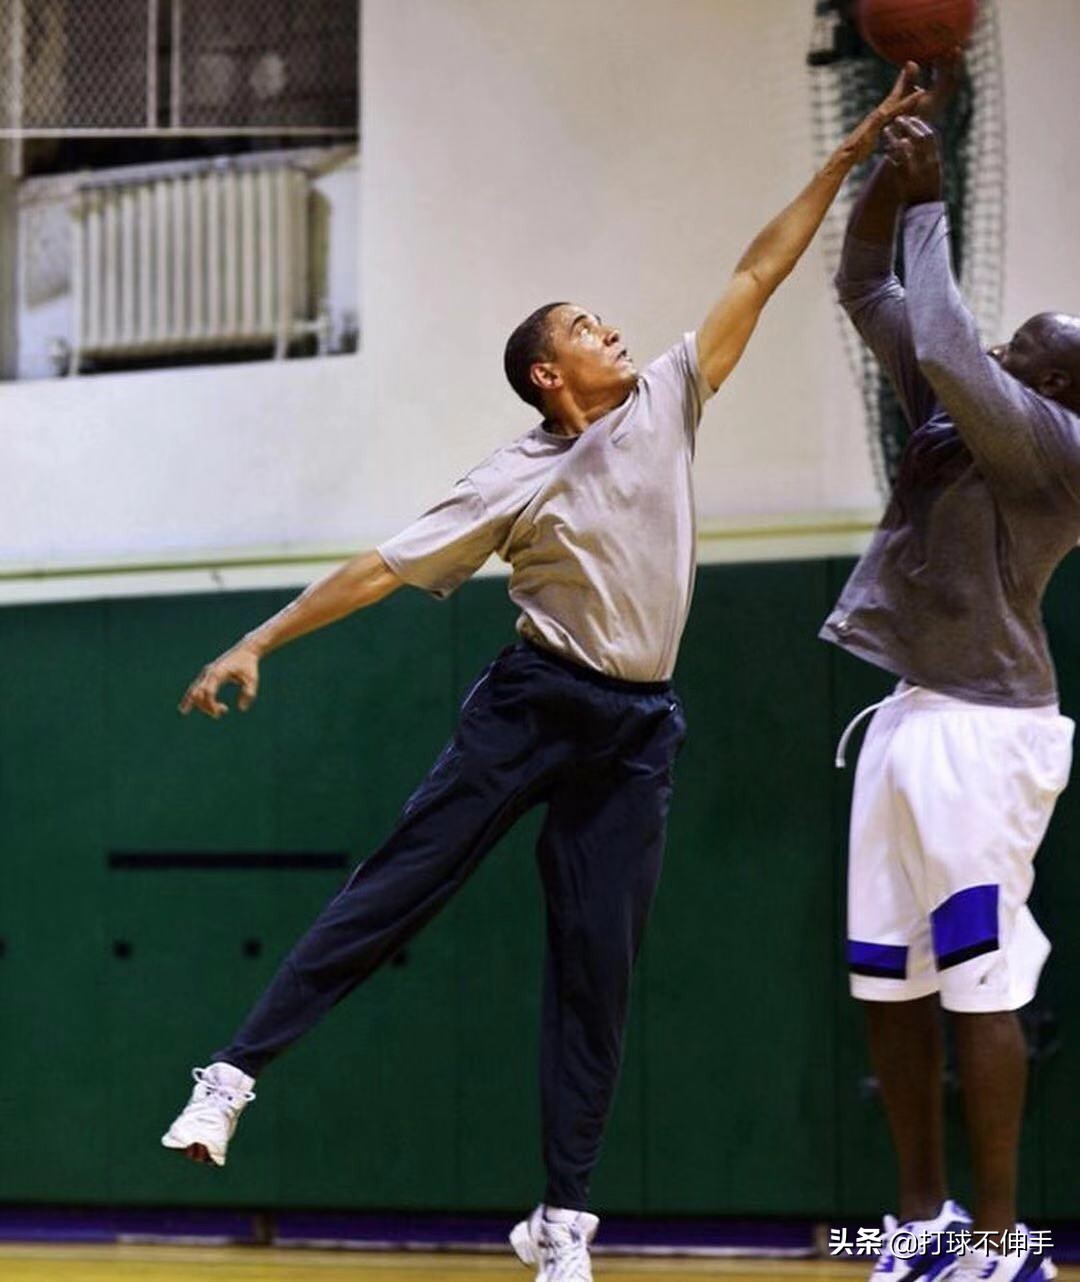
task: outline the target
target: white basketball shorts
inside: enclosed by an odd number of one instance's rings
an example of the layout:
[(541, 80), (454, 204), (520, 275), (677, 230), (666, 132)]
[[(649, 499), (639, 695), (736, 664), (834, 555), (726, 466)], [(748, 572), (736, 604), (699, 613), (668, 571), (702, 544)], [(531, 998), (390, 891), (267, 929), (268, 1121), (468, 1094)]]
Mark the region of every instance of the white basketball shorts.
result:
[(853, 996), (870, 1001), (907, 1001), (938, 993), (943, 1007), (956, 1012), (993, 1012), (1016, 1009), (1032, 999), (1050, 946), (1026, 905), (1034, 881), (1033, 861), (1070, 770), (1074, 724), (1053, 706), (1030, 709), (978, 705), (902, 683), (898, 695), (875, 712), (860, 753), (855, 781), (850, 830), (847, 955)]

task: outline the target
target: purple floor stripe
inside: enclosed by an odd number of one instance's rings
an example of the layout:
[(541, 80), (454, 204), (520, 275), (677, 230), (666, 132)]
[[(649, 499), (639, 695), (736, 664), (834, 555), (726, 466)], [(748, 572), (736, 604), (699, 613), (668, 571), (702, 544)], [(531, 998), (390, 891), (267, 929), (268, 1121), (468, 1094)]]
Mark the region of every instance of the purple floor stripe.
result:
[(256, 1241), (255, 1225), (252, 1215), (234, 1211), (173, 1209), (134, 1209), (39, 1207), (0, 1207), (0, 1241), (109, 1243), (127, 1237), (211, 1238), (218, 1237), (238, 1242)]
[[(288, 1212), (275, 1216), (275, 1238), (282, 1243), (330, 1239), (364, 1243), (383, 1242), (429, 1245), (452, 1244), (503, 1245), (515, 1218), (433, 1216), (429, 1215), (371, 1215)], [(612, 1247), (645, 1250), (680, 1246), (690, 1250), (724, 1249), (808, 1253), (814, 1245), (811, 1225), (761, 1221), (640, 1220), (604, 1217), (597, 1244)]]
[[(0, 1206), (0, 1242), (107, 1243), (125, 1239), (220, 1239), (238, 1243), (254, 1243), (270, 1235), (281, 1245), (297, 1245), (310, 1241), (391, 1246), (503, 1248), (514, 1216), (302, 1211), (264, 1213), (221, 1209), (85, 1208)], [(642, 1219), (604, 1216), (597, 1244), (602, 1248), (645, 1252), (657, 1250), (724, 1251), (809, 1255), (816, 1247), (815, 1224), (805, 1221), (672, 1219)], [(1050, 1229), (1053, 1242), (1052, 1257), (1059, 1262), (1080, 1262), (1080, 1224), (1048, 1225), (1039, 1220), (1037, 1227)], [(838, 1220), (827, 1227), (846, 1227), (853, 1241), (860, 1224)]]

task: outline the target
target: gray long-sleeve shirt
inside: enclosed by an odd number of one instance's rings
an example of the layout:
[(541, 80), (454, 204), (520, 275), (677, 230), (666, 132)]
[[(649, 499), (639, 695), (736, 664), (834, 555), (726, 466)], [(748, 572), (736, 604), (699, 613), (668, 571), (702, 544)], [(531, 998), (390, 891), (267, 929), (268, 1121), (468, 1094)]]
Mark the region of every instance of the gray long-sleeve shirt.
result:
[(1042, 597), (1053, 570), (1080, 539), (1080, 418), (1011, 377), (982, 349), (974, 321), (963, 302), (951, 270), (947, 214), (941, 203), (909, 209), (903, 226), (907, 291), (893, 272), (892, 249), (847, 238), (837, 283), (841, 302), (892, 381), (913, 431), (904, 453), (891, 501), (869, 548), (856, 567), (819, 635), (912, 683), (984, 705), (1039, 706), (1057, 702), (1056, 680), (1041, 614)]

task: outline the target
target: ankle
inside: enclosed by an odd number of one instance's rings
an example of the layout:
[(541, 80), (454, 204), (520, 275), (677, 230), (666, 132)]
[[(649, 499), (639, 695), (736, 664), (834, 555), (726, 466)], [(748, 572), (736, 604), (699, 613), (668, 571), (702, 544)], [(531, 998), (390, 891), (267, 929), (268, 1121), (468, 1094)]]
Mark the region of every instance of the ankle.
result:
[(991, 1244), (991, 1249), (998, 1254), (1004, 1253), (1001, 1249), (1000, 1245), (1014, 1229), (1014, 1224), (1001, 1225), (980, 1220), (973, 1225), (971, 1230), (972, 1236), (978, 1241), (985, 1240)]
[(979, 1199), (973, 1209), (973, 1232), (977, 1234), (989, 1234), (995, 1240), (1001, 1240), (1017, 1226), (1017, 1210), (1015, 1202), (1011, 1196), (1000, 1197)]
[(899, 1207), (899, 1217), (901, 1224), (913, 1221), (932, 1221), (940, 1215), (944, 1208), (947, 1198), (944, 1192), (912, 1192), (901, 1195)]

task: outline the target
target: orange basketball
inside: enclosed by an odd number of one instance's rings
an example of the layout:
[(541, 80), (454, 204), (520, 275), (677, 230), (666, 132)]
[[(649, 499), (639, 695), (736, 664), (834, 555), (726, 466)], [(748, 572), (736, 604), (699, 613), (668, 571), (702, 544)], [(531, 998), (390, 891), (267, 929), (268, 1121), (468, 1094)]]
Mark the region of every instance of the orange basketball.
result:
[(924, 63), (946, 54), (969, 39), (977, 17), (977, 0), (858, 0), (856, 14), (858, 25), (864, 39), (881, 56), (893, 64), (900, 65), (909, 60)]

